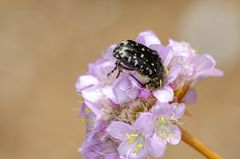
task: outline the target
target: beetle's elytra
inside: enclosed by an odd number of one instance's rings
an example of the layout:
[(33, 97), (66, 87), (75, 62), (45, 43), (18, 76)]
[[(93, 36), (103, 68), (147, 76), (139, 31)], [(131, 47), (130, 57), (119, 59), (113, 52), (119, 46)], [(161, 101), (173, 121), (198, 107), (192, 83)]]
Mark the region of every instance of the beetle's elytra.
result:
[(148, 82), (146, 83), (142, 83), (132, 75), (141, 85), (147, 89), (153, 90), (156, 89), (160, 88), (164, 80), (165, 76), (165, 69), (162, 63), (162, 61), (157, 52), (157, 51), (151, 49), (141, 44), (131, 40), (123, 40), (120, 44), (116, 46), (113, 52), (113, 56), (117, 59), (116, 63), (116, 67), (114, 69), (111, 73), (117, 69), (118, 68), (127, 70), (136, 71), (140, 74), (149, 78)]

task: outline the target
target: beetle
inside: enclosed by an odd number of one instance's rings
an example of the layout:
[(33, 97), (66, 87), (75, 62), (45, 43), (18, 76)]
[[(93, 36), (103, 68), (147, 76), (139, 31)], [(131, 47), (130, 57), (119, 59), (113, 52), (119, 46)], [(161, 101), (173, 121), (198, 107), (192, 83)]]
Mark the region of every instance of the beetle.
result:
[(159, 89), (162, 85), (164, 81), (166, 74), (167, 73), (160, 57), (157, 52), (157, 51), (151, 49), (142, 44), (136, 42), (132, 40), (123, 40), (117, 45), (113, 51), (113, 55), (116, 59), (116, 65), (114, 69), (107, 75), (109, 75), (115, 71), (118, 67), (119, 71), (118, 74), (116, 78), (117, 78), (122, 70), (123, 69), (131, 71), (136, 71), (140, 74), (148, 78), (149, 80), (145, 83), (140, 82), (137, 78), (130, 73), (131, 76), (143, 87), (147, 89), (152, 90)]

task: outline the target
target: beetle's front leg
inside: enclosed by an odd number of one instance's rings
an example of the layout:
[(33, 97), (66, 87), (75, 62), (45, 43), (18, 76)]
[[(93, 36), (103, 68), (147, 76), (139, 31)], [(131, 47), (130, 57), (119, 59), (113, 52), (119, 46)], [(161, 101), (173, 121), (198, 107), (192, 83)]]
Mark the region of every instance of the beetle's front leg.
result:
[(131, 77), (132, 77), (143, 87), (145, 87), (146, 84), (144, 84), (141, 82), (134, 76), (130, 73), (129, 73)]
[(134, 70), (134, 69), (127, 67), (123, 65), (119, 62), (120, 63), (116, 63), (116, 64), (119, 69), (119, 71), (116, 77), (117, 79), (122, 71), (123, 73), (122, 69), (124, 69), (130, 71)]
[(115, 66), (113, 70), (106, 75), (109, 76), (111, 74), (117, 69), (118, 65), (118, 60), (115, 64)]

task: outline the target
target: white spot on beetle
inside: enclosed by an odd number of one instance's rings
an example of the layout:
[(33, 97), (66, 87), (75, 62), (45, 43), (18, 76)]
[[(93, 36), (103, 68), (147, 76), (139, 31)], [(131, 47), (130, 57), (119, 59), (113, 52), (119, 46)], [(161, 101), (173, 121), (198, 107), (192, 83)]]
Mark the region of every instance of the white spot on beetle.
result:
[(138, 62), (136, 59), (134, 62), (134, 66), (137, 66)]
[(127, 56), (127, 53), (125, 51), (121, 51), (119, 52), (121, 57), (123, 57)]
[(153, 73), (151, 69), (150, 68), (149, 73), (151, 75)]
[(125, 40), (122, 42), (124, 45), (128, 44), (128, 42), (129, 41)]
[(128, 62), (132, 61), (131, 60), (131, 56), (128, 57)]

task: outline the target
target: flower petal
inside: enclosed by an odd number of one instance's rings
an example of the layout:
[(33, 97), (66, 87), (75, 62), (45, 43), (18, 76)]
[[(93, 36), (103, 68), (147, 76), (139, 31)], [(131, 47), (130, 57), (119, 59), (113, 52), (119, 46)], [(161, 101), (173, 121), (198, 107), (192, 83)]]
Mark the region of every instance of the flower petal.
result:
[(198, 79), (202, 78), (201, 79), (209, 76), (216, 77), (220, 77), (224, 75), (223, 71), (218, 69), (210, 69), (206, 70), (199, 72), (198, 77)]
[(139, 93), (139, 89), (136, 87), (135, 87), (131, 89), (127, 92), (128, 97), (132, 100), (136, 99), (137, 98)]
[(153, 91), (153, 95), (161, 102), (165, 103), (166, 102), (172, 101), (173, 99), (173, 93), (174, 93), (171, 87), (167, 86), (164, 87), (158, 90)]
[[(122, 104), (133, 100), (137, 97), (139, 93), (139, 89), (135, 83), (131, 76), (127, 75), (122, 75), (124, 76), (121, 76), (115, 80), (114, 79), (112, 91), (114, 93), (115, 99), (112, 98), (113, 102), (116, 104)], [(109, 91), (109, 92), (111, 96), (111, 91)]]
[(115, 102), (113, 103), (117, 104), (117, 100), (112, 87), (111, 86), (107, 86), (103, 88), (102, 91), (105, 96), (111, 100), (113, 101), (111, 102)]
[(92, 87), (85, 89), (82, 91), (82, 97), (87, 100), (94, 103), (97, 103), (102, 99), (103, 95), (102, 91), (98, 88)]
[(116, 60), (113, 56), (113, 51), (117, 45), (113, 44), (114, 45), (111, 45), (107, 48), (106, 53), (103, 57), (103, 58), (108, 60), (115, 61)]
[(184, 115), (186, 107), (184, 103), (180, 103), (182, 104), (176, 104), (174, 107), (174, 117), (177, 119), (179, 119)]
[(84, 100), (84, 102), (93, 113), (97, 116), (98, 116), (98, 117), (103, 115), (103, 113), (98, 107), (96, 104), (91, 102), (87, 100)]
[(78, 78), (75, 86), (77, 91), (82, 91), (82, 90), (94, 85), (98, 84), (99, 81), (94, 76), (88, 75), (82, 75), (84, 76), (79, 76)]
[(185, 42), (178, 42), (172, 39), (169, 39), (169, 46), (172, 47), (173, 51), (174, 51), (174, 55), (177, 56), (189, 57), (189, 56), (194, 54), (195, 52), (195, 50), (191, 48), (190, 44)]
[(146, 146), (147, 152), (151, 155), (156, 158), (159, 158), (163, 156), (165, 152), (167, 144), (166, 146), (166, 142), (162, 141), (159, 139), (155, 137), (148, 137), (146, 140)]
[(150, 91), (145, 89), (141, 89), (140, 92), (139, 96), (143, 99), (145, 100), (149, 98), (147, 97), (150, 97), (151, 93)]
[(195, 103), (197, 99), (197, 93), (195, 89), (194, 88), (190, 88), (187, 92), (184, 97), (184, 102), (185, 102), (189, 104)]
[(148, 47), (152, 44), (161, 44), (160, 40), (158, 38), (154, 32), (150, 30), (149, 30), (139, 33), (136, 39), (137, 42), (142, 44)]
[(119, 145), (118, 150), (118, 151), (122, 158), (127, 159), (146, 159), (146, 151), (145, 153), (144, 147), (141, 147), (137, 152), (133, 152), (135, 151), (137, 147), (140, 143), (136, 140), (132, 143), (129, 143), (129, 142), (127, 139), (125, 140)]
[(133, 132), (133, 128), (130, 125), (123, 122), (117, 121), (112, 121), (110, 125), (108, 126), (107, 131), (112, 137), (118, 139), (122, 141), (122, 139), (123, 141), (125, 137), (126, 139), (126, 134), (129, 134)]
[(106, 127), (107, 127), (109, 123), (101, 117), (97, 116), (99, 117), (96, 117), (96, 118), (93, 125), (92, 131), (95, 131), (96, 133), (106, 129)]
[(84, 102), (81, 107), (80, 114), (78, 115), (83, 116), (85, 117), (87, 115), (86, 110), (87, 106)]
[(170, 144), (174, 145), (179, 144), (179, 143), (181, 139), (181, 131), (178, 126), (172, 124), (170, 125), (169, 126), (169, 132), (167, 140)]
[(119, 154), (125, 157), (130, 155), (134, 150), (137, 145), (137, 142), (129, 143), (128, 139), (126, 139), (122, 141), (119, 146), (118, 149)]
[(173, 66), (169, 71), (166, 81), (166, 85), (173, 82), (177, 77), (181, 71), (182, 69), (182, 65), (181, 64), (177, 64)]
[(151, 108), (150, 112), (151, 110), (151, 112), (155, 117), (164, 116), (168, 114), (169, 114), (170, 106), (168, 103), (162, 103), (158, 102)]
[(115, 153), (106, 154), (104, 157), (104, 159), (119, 159), (119, 155), (116, 151)]
[(114, 87), (113, 90), (117, 100), (116, 99), (116, 104), (122, 104), (129, 101), (127, 93), (127, 91), (122, 91), (124, 90), (119, 89), (119, 87)]
[(120, 76), (121, 79), (118, 85), (120, 86), (118, 87), (122, 90), (126, 90), (132, 88), (132, 84), (131, 81), (126, 77), (128, 76), (122, 76), (122, 79)]
[[(134, 124), (134, 128), (138, 130), (140, 132), (146, 135), (152, 135), (153, 131), (154, 124), (153, 117), (151, 113), (141, 113), (138, 117)], [(148, 124), (145, 124), (146, 123)]]
[(215, 60), (209, 55), (200, 55), (196, 56), (193, 56), (191, 59), (192, 66), (193, 64), (195, 67), (195, 71), (198, 72), (205, 70), (207, 70), (213, 68), (215, 65)]
[(167, 46), (165, 46), (157, 44), (153, 44), (149, 46), (151, 47), (150, 48), (157, 51), (159, 54), (162, 60), (165, 67), (167, 67), (169, 64), (173, 56), (173, 51), (171, 47)]

